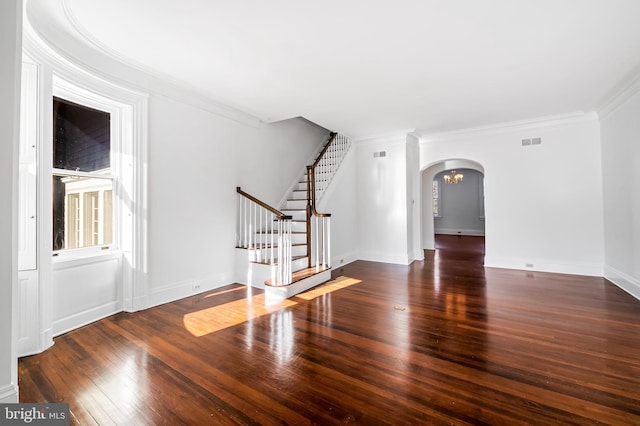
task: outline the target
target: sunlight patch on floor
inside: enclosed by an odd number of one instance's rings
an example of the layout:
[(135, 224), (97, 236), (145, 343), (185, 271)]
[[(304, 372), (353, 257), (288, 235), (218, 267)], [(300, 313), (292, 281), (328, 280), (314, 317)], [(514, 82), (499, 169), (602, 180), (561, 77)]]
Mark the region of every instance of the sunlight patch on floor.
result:
[(194, 336), (199, 337), (228, 328), (279, 310), (285, 308), (296, 305), (297, 303), (288, 299), (282, 300), (277, 303), (265, 303), (265, 294), (259, 294), (250, 297), (244, 298), (220, 305), (186, 314), (183, 318), (183, 323), (186, 329)]
[[(194, 336), (201, 337), (251, 320), (297, 304), (295, 300), (287, 299), (274, 301), (265, 299), (264, 293), (251, 296), (250, 290), (248, 296), (237, 300), (220, 305), (188, 313), (183, 318), (184, 327)], [(309, 301), (318, 297), (361, 282), (360, 280), (342, 276), (303, 293), (297, 294), (294, 298)], [(229, 292), (236, 291), (240, 289), (232, 289), (205, 296), (205, 298)]]
[(314, 288), (306, 292), (298, 294), (294, 297), (299, 298), (306, 300), (312, 300), (318, 297), (331, 292), (362, 282), (359, 280), (347, 277), (341, 276), (320, 286)]

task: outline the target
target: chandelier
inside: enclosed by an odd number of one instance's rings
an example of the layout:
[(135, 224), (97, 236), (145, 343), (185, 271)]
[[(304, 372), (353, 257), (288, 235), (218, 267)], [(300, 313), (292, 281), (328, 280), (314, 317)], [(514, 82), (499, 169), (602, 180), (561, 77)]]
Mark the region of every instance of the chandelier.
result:
[(456, 184), (460, 183), (463, 179), (463, 174), (459, 173), (454, 169), (455, 170), (451, 170), (449, 174), (444, 174), (444, 179), (445, 183), (450, 184)]

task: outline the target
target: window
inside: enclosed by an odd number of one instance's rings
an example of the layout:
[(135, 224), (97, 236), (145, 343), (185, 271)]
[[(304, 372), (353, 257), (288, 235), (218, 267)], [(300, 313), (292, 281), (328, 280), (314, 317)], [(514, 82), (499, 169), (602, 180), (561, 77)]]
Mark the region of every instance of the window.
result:
[(440, 210), (440, 182), (438, 178), (434, 178), (432, 182), (432, 199), (433, 217), (441, 217)]
[(54, 96), (53, 105), (53, 169), (52, 173), (53, 223), (53, 250), (56, 251), (97, 246), (107, 246), (113, 243), (113, 177), (111, 173), (111, 147), (110, 126), (111, 118), (109, 113), (76, 104)]
[(478, 180), (479, 184), (478, 192), (479, 196), (479, 220), (483, 221), (485, 220), (484, 193), (484, 175), (480, 175)]

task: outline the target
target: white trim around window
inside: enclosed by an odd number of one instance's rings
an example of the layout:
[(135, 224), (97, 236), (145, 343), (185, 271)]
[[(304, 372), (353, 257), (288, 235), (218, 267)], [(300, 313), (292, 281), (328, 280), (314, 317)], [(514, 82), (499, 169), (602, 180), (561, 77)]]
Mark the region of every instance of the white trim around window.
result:
[[(112, 158), (111, 173), (114, 178), (113, 198), (114, 202), (114, 232), (112, 244), (88, 248), (58, 251), (53, 263), (58, 263), (72, 260), (76, 265), (84, 258), (90, 263), (92, 257), (106, 255), (107, 249), (110, 253), (119, 252), (123, 255), (123, 308), (127, 311), (134, 311), (146, 308), (147, 300), (146, 265), (146, 190), (147, 134), (147, 95), (116, 86), (96, 77), (90, 78), (82, 72), (68, 74), (54, 71), (52, 82), (52, 95), (78, 104), (111, 113), (111, 144)], [(51, 175), (53, 171), (51, 157), (53, 153), (49, 152), (43, 176)]]

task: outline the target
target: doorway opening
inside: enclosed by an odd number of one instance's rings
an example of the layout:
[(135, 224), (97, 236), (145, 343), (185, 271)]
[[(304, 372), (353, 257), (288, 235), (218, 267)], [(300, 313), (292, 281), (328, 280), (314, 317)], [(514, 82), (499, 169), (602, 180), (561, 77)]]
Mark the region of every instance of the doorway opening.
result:
[(451, 238), (456, 239), (456, 246), (460, 247), (462, 242), (468, 240), (470, 247), (475, 247), (473, 251), (480, 251), (484, 258), (486, 232), (485, 203), (484, 191), (485, 187), (484, 167), (480, 164), (471, 160), (459, 159), (452, 159), (433, 163), (422, 171), (422, 246), (425, 251), (425, 256), (431, 251), (451, 245)]

